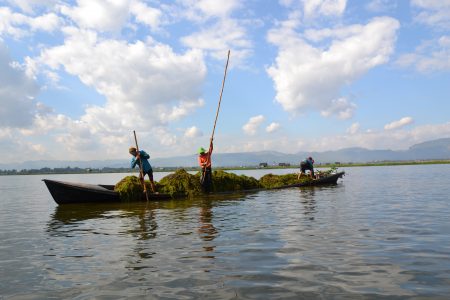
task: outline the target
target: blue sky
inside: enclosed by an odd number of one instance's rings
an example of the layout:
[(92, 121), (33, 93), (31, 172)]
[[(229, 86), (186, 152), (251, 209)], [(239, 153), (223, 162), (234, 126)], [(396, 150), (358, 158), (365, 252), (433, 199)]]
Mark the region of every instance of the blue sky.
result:
[(137, 132), (141, 147), (157, 157), (194, 154), (198, 146), (207, 146), (213, 126), (228, 49), (232, 52), (215, 138), (215, 152), (227, 152), (274, 150), (289, 153), (304, 151), (323, 151), (351, 147), (400, 150), (423, 141), (450, 136), (450, 0), (384, 0), (362, 1), (328, 0), (230, 1), (200, 0), (149, 1), (137, 0), (80, 0), (76, 1), (42, 0), (0, 1), (0, 162), (47, 159), (82, 160), (128, 158), (127, 148), (133, 144), (133, 129)]

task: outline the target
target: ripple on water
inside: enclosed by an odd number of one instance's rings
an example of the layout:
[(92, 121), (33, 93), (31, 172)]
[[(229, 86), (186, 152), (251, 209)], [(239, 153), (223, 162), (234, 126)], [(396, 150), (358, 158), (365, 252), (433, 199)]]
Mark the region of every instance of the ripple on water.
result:
[[(138, 204), (56, 206), (37, 177), (15, 178), (0, 182), (2, 195), (9, 195), (0, 204), (0, 270), (1, 274), (0, 291), (7, 299), (34, 299), (57, 298), (83, 299), (100, 298), (241, 299), (387, 298), (443, 298), (450, 294), (450, 221), (448, 167), (430, 168), (413, 166), (404, 168), (351, 168), (338, 186), (261, 192), (253, 194)], [(21, 197), (11, 191), (18, 188), (23, 192)]]

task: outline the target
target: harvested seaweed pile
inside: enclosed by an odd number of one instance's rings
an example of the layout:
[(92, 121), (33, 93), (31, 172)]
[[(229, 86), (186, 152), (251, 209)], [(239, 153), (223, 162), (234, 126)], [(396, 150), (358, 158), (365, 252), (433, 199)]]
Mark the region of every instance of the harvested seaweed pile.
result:
[[(258, 180), (252, 177), (244, 175), (237, 175), (233, 173), (228, 173), (221, 170), (217, 170), (212, 173), (213, 184), (212, 191), (216, 193), (221, 192), (249, 190), (261, 188), (269, 189), (289, 185), (301, 183), (306, 183), (313, 180), (308, 176), (302, 176), (298, 180), (298, 174), (293, 174), (279, 175), (269, 174), (265, 175)], [(191, 197), (202, 194), (202, 190), (200, 182), (200, 172), (194, 175), (189, 173), (183, 169), (178, 169), (175, 173), (167, 175), (157, 183), (155, 182), (157, 189), (159, 193), (169, 194), (172, 196), (184, 196)], [(142, 199), (143, 191), (139, 178), (135, 176), (127, 176), (117, 183), (114, 190), (118, 192), (122, 200), (127, 201), (134, 201)], [(147, 190), (151, 191), (150, 183), (146, 181)]]
[(252, 177), (244, 175), (237, 175), (233, 173), (228, 173), (221, 170), (213, 172), (212, 176), (213, 186), (213, 192), (218, 192), (235, 191), (255, 189), (260, 188), (261, 186), (258, 180)]
[[(140, 200), (142, 196), (143, 192), (143, 188), (141, 184), (141, 182), (139, 178), (135, 176), (126, 176), (115, 185), (114, 190), (115, 191), (119, 193), (121, 199), (125, 201), (133, 201)], [(152, 190), (151, 189), (148, 183), (146, 183), (148, 190)]]
[(194, 175), (190, 174), (183, 169), (179, 169), (174, 173), (166, 176), (159, 181), (158, 186), (158, 191), (162, 193), (166, 193), (172, 195), (182, 195), (191, 197), (202, 193), (200, 182), (200, 172)]
[(298, 178), (298, 174), (297, 174), (276, 175), (269, 173), (271, 174), (267, 174), (260, 178), (259, 182), (263, 188), (265, 188), (269, 189), (289, 185), (300, 183), (306, 183), (313, 180), (308, 176), (301, 176), (299, 180)]

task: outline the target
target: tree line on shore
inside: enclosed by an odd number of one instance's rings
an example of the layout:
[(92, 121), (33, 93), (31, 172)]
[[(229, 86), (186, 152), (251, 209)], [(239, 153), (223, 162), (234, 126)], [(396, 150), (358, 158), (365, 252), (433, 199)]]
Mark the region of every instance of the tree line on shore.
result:
[[(50, 168), (46, 167), (38, 169), (26, 169), (18, 170), (14, 169), (10, 170), (0, 170), (0, 175), (27, 175), (50, 174), (67, 174), (112, 173), (138, 173), (138, 169), (122, 168), (124, 167), (116, 168), (111, 167), (95, 168), (86, 168), (72, 167), (68, 166), (63, 168)], [(385, 161), (379, 162), (357, 163), (330, 163), (318, 164), (314, 167), (324, 168), (329, 167), (345, 167), (368, 166), (386, 166), (405, 165), (428, 164), (450, 164), (450, 160), (428, 160), (424, 161)], [(220, 167), (215, 169), (228, 170), (262, 169), (291, 168), (298, 168), (298, 165), (288, 165), (284, 166), (278, 165), (268, 165), (265, 166)], [(153, 169), (156, 172), (173, 172), (181, 167), (157, 167)], [(182, 167), (188, 171), (198, 171), (199, 167)]]

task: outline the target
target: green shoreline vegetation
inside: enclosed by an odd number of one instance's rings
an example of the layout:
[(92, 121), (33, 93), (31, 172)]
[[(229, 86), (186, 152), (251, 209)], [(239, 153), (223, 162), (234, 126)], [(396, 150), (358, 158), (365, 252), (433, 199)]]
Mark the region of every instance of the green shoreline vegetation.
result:
[[(87, 174), (110, 173), (138, 173), (138, 170), (130, 170), (130, 168), (112, 168), (108, 167), (100, 168), (80, 168), (76, 167), (54, 168), (46, 168), (35, 169), (9, 170), (0, 170), (0, 175), (33, 175), (56, 174)], [(409, 161), (385, 161), (362, 163), (332, 163), (316, 164), (315, 168), (350, 167), (375, 166), (390, 166), (413, 165), (444, 164), (450, 164), (450, 159), (448, 160), (431, 160)], [(256, 170), (289, 169), (299, 169), (298, 165), (277, 166), (273, 165), (268, 165), (267, 167), (251, 166), (219, 167), (213, 168), (217, 170)], [(155, 167), (153, 172), (174, 172), (181, 167)], [(199, 171), (199, 167), (185, 167), (184, 169), (188, 171)]]

